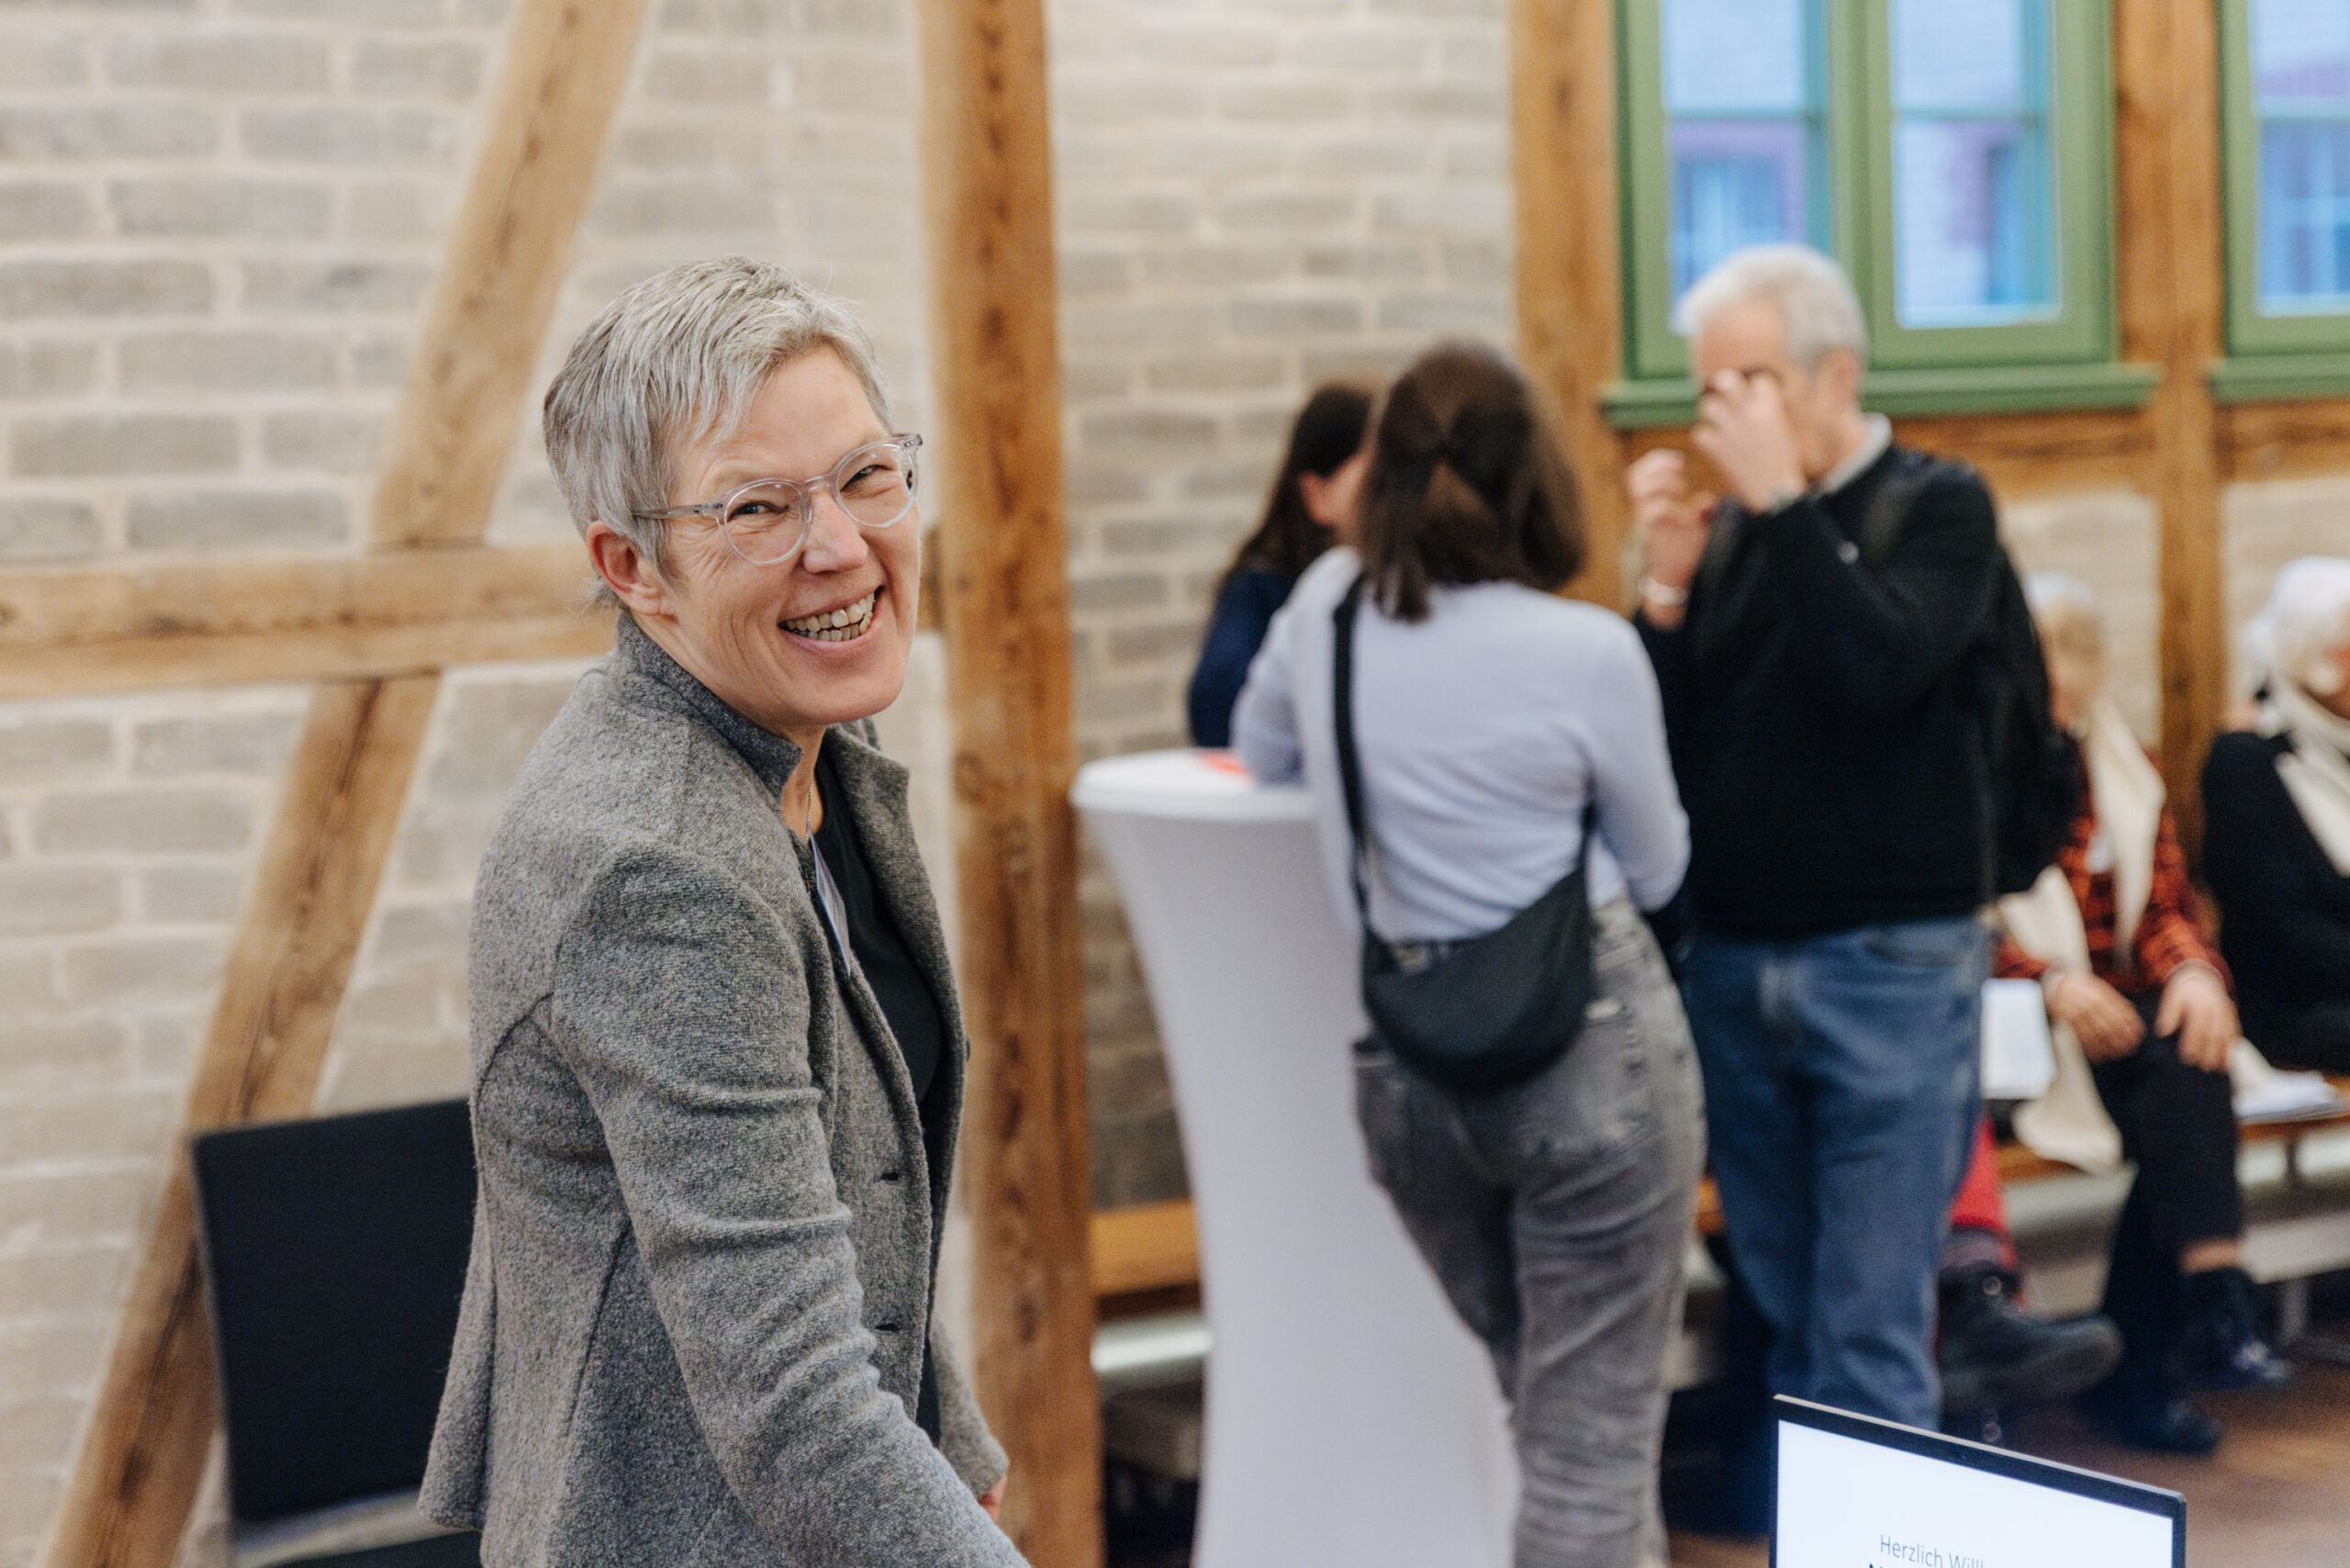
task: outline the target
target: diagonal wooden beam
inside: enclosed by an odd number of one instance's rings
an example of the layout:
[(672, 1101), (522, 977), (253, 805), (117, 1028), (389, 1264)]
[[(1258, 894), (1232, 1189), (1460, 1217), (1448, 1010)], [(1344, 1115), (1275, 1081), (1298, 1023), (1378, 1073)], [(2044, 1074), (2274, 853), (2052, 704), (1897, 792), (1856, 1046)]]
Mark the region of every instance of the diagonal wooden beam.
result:
[[(188, 1131), (307, 1113), (431, 712), (437, 676), (325, 685), (316, 692), (291, 767), (285, 803), (272, 830), (228, 967), (185, 1113)], [(168, 1568), (178, 1547), (218, 1419), (211, 1343), (196, 1255), (195, 1216), (187, 1164), (173, 1159), (161, 1213), (118, 1331), (46, 1561), (55, 1568)]]
[(590, 655), (610, 645), (610, 617), (578, 608), (588, 570), (578, 544), (502, 547), (466, 545), (343, 556), (265, 558), (145, 569), (0, 574), (0, 700), (183, 686), (379, 677), (456, 665)]
[[(636, 42), (647, 0), (520, 0), (488, 111), (488, 128), (393, 422), (373, 520), (377, 546), (477, 543), (485, 532), (519, 421), (519, 413)], [(403, 801), (421, 752), (438, 675), (327, 686), (315, 697), (266, 857), (234, 946), (222, 996), (197, 1062), (187, 1127), (308, 1111)], [(217, 1417), (217, 1393), (199, 1286), (185, 1159), (173, 1154), (161, 1213), (124, 1310), (44, 1561), (49, 1568), (169, 1568), (190, 1511)]]
[(648, 0), (530, 0), (518, 7), (487, 134), (472, 174), (390, 435), (372, 524), (378, 543), (396, 544), (477, 541), (491, 514), (580, 218), (592, 194), (598, 162), (635, 52)]

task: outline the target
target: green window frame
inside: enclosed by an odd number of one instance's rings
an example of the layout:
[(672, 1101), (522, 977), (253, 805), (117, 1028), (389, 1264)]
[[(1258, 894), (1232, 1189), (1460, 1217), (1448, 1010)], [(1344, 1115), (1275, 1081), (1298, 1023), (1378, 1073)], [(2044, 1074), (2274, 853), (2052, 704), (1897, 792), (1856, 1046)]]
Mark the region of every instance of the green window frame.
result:
[[(2047, 0), (2045, 28), (2029, 43), (2049, 94), (2040, 111), (2048, 150), (2048, 220), (2055, 243), (2053, 310), (2030, 319), (1990, 324), (1903, 326), (1897, 309), (1894, 103), (1891, 0), (1808, 0), (1816, 25), (1811, 51), (1825, 118), (1827, 243), (1852, 276), (1871, 325), (1872, 362), (1863, 394), (1869, 407), (1896, 415), (2141, 407), (2159, 378), (2153, 367), (2116, 363), (2112, 274), (2113, 123), (2109, 0)], [(1617, 0), (1625, 288), (1624, 376), (1603, 398), (1609, 420), (1622, 429), (1684, 422), (1695, 413), (1686, 343), (1672, 330), (1673, 285), (1669, 252), (1673, 197), (1663, 78), (1662, 0)]]
[(2252, 0), (2220, 0), (2221, 130), (2227, 293), (2226, 358), (2211, 366), (2210, 381), (2215, 399), (2223, 403), (2286, 400), (2350, 393), (2350, 302), (2342, 309), (2268, 314), (2261, 308), (2261, 140), (2252, 43)]

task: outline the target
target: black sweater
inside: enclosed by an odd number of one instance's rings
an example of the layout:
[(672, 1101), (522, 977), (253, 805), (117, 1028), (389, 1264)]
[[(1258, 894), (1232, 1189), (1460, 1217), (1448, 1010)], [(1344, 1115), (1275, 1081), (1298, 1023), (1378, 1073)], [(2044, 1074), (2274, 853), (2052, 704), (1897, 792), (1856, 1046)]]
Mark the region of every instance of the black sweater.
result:
[[(1882, 923), (1967, 914), (1986, 900), (1992, 818), (1974, 673), (1986, 655), (1996, 587), (2007, 566), (1988, 491), (1971, 472), (1895, 446), (1840, 490), (1756, 518), (1726, 507), (1692, 589), (1684, 625), (1670, 633), (1639, 621), (1660, 682), (1675, 771), (1692, 827), (1691, 911), (1700, 926), (1740, 937), (1795, 937)], [(1896, 539), (1881, 561), (1865, 560), (1860, 548), (1873, 498), (1898, 472), (1918, 485)]]
[(2350, 879), (2340, 874), (2309, 829), (2276, 768), (2286, 739), (2233, 732), (2217, 738), (2202, 773), (2205, 872), (2222, 913), (2221, 950), (2233, 972), (2246, 1030), (2257, 1043), (2287, 1036), (2294, 1015), (2317, 1004), (2350, 1005)]

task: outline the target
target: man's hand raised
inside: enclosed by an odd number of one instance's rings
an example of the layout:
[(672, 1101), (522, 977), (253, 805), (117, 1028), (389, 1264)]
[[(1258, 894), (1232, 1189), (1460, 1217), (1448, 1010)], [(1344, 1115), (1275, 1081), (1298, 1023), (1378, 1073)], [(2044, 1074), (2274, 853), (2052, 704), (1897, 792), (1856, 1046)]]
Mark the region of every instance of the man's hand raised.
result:
[(1728, 369), (1716, 375), (1701, 394), (1693, 441), (1728, 476), (1740, 502), (1751, 512), (1766, 512), (1802, 494), (1807, 487), (1800, 445), (1777, 376), (1768, 374), (1748, 375)]
[(1681, 623), (1687, 591), (1709, 538), (1712, 511), (1718, 498), (1709, 493), (1691, 494), (1681, 453), (1661, 449), (1644, 455), (1627, 471), (1627, 486), (1643, 550), (1644, 570), (1640, 588), (1649, 622), (1669, 632)]

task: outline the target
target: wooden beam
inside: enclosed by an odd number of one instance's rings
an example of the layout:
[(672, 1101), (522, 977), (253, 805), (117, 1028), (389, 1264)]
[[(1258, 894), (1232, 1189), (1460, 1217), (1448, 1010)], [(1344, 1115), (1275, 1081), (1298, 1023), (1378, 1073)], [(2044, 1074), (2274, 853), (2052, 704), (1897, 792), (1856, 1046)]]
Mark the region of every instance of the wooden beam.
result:
[(2350, 468), (2350, 398), (2328, 398), (2300, 403), (2240, 405), (2221, 409), (2219, 413), (2225, 478), (2231, 480), (2258, 480), (2317, 476), (2343, 476)]
[(596, 169), (636, 50), (647, 0), (528, 0), (517, 7), (482, 144), (424, 320), (400, 408), (390, 432), (374, 512), (374, 536), (379, 543), (403, 544), (478, 540), (492, 511), (580, 218), (594, 190)]
[(1617, 375), (1620, 358), (1620, 234), (1615, 142), (1615, 49), (1613, 0), (1513, 0), (1510, 17), (1518, 350), (1528, 375), (1553, 398), (1563, 422), (1569, 459), (1580, 482), (1590, 546), (1589, 562), (1569, 591), (1617, 609), (1627, 603), (1624, 565), (1629, 513), (1620, 477), (1626, 445), (1605, 420), (1599, 393)]
[(1089, 1230), (1093, 1288), (1098, 1299), (1198, 1284), (1200, 1277), (1199, 1246), (1193, 1204), (1189, 1199), (1118, 1208), (1093, 1214)]
[(2161, 517), (2160, 588), (2161, 763), (2178, 828), (2192, 856), (2199, 844), (2201, 760), (2225, 709), (2227, 658), (2218, 414), (2205, 376), (2221, 349), (2225, 288), (2221, 177), (2216, 9), (2208, 0), (2117, 0), (2113, 12), (2117, 109), (2117, 274), (2122, 359), (2160, 364), (2165, 375), (2145, 414), (2154, 438), (2147, 481)]
[[(487, 111), (487, 129), (395, 416), (378, 488), (372, 534), (377, 544), (476, 543), (486, 531), (546, 323), (642, 21), (645, 0), (520, 0)], [(430, 717), (438, 675), (327, 685), (317, 693), (196, 1070), (185, 1125), (192, 1130), (251, 1118), (307, 1113)], [(184, 1531), (218, 1417), (185, 1157), (174, 1150), (160, 1215), (115, 1338), (44, 1561), (49, 1568), (169, 1568)], [(52, 670), (82, 658), (85, 675), (136, 666), (151, 678), (179, 612), (148, 597), (145, 619), (119, 618), (112, 657), (20, 600), (6, 600), (47, 639)], [(217, 583), (206, 613), (266, 620), (271, 613), (230, 585)], [(118, 598), (88, 582), (83, 590), (120, 609), (141, 597), (134, 578)], [(411, 620), (420, 609), (412, 576), (393, 595)], [(384, 584), (368, 563), (348, 563), (366, 583)], [(428, 576), (452, 558), (421, 554)], [(434, 664), (452, 657), (455, 644), (442, 637)]]
[(1094, 1308), (1088, 1267), (1090, 1171), (1075, 823), (1068, 794), (1075, 772), (1047, 78), (1041, 0), (921, 0), (923, 156), (939, 442), (941, 583), (952, 700), (962, 979), (973, 1049), (972, 1086), (961, 1148), (974, 1228), (975, 1381), (1013, 1462), (1004, 1523), (1038, 1568), (1093, 1568), (1101, 1562), (1099, 1408), (1090, 1357)]
[[(185, 1121), (187, 1131), (307, 1113), (431, 712), (437, 677), (325, 685), (315, 694), (197, 1065)], [(161, 1214), (122, 1314), (45, 1561), (53, 1568), (168, 1568), (178, 1548), (218, 1421), (217, 1393), (187, 1164), (177, 1148), (171, 1158)]]
[(580, 609), (588, 563), (580, 545), (568, 543), (500, 548), (474, 545), (341, 556), (280, 557), (94, 571), (0, 573), (0, 700), (211, 684), (383, 677), (461, 664), (589, 655), (610, 646), (610, 616)]

